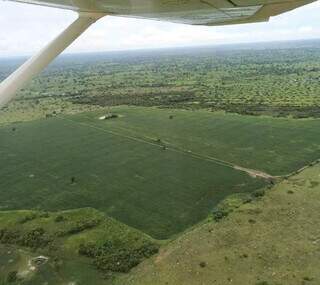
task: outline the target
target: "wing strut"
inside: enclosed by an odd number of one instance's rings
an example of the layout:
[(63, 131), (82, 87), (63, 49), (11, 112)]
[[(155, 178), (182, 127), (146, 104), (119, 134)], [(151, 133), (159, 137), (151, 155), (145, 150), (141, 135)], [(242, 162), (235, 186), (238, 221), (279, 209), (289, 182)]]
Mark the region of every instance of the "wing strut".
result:
[(31, 58), (0, 84), (0, 109), (8, 103), (23, 86), (35, 76), (37, 75), (46, 67), (90, 26), (99, 19), (106, 15), (99, 13), (84, 13), (80, 12), (78, 18), (69, 27), (37, 54)]

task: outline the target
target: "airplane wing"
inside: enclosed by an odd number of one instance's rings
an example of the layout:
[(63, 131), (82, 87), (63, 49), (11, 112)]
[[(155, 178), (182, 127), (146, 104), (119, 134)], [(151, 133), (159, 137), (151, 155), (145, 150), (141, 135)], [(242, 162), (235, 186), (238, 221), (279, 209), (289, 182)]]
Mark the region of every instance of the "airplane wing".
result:
[(151, 19), (180, 23), (195, 25), (219, 25), (236, 24), (257, 22), (268, 21), (270, 17), (283, 13), (315, 1), (316, 0), (14, 0), (12, 1), (41, 5), (84, 12), (98, 12), (113, 15)]
[(12, 1), (46, 6), (72, 10), (78, 12), (79, 16), (77, 20), (68, 27), (55, 39), (44, 48), (37, 54), (31, 58), (0, 84), (0, 108), (6, 105), (26, 83), (38, 74), (88, 28), (97, 20), (107, 15), (115, 15), (131, 17), (151, 19), (196, 25), (221, 25), (247, 23), (266, 21), (271, 17), (315, 1), (316, 0), (10, 0)]

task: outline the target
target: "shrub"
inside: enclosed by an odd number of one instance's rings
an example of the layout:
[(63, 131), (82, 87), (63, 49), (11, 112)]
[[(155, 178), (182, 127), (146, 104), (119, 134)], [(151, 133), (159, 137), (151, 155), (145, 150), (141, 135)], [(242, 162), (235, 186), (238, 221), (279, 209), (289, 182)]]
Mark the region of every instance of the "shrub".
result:
[(126, 273), (130, 271), (130, 269), (134, 267), (140, 263), (141, 259), (141, 257), (135, 252), (130, 252), (130, 250), (124, 249), (118, 252), (110, 253), (103, 254), (96, 256), (94, 263), (97, 267), (99, 269), (105, 271), (110, 271), (115, 272)]
[(253, 197), (258, 198), (263, 197), (265, 194), (265, 190), (263, 189), (257, 189), (259, 190), (255, 190), (252, 194)]
[(17, 274), (19, 273), (16, 271), (12, 271), (8, 273), (7, 280), (8, 283), (13, 283), (17, 281), (18, 279)]
[(220, 209), (215, 209), (212, 214), (213, 214), (213, 218), (215, 221), (219, 221), (225, 217), (228, 216), (228, 212)]
[(52, 240), (45, 232), (42, 228), (37, 228), (35, 229), (30, 231), (21, 236), (17, 242), (17, 244), (35, 249), (44, 247), (48, 245)]
[(147, 258), (159, 252), (159, 246), (153, 243), (146, 243), (142, 245), (138, 250), (139, 255), (143, 256), (143, 257)]
[(17, 244), (19, 240), (21, 235), (19, 231), (15, 230), (1, 229), (0, 232), (0, 242), (6, 244)]
[(71, 179), (70, 180), (72, 185), (76, 183), (76, 178), (75, 177), (71, 177)]
[(202, 268), (206, 267), (206, 262), (201, 262), (200, 261), (199, 266)]
[(65, 221), (67, 219), (64, 217), (65, 216), (59, 215), (53, 220), (58, 223), (61, 222)]
[(80, 255), (83, 255), (94, 259), (94, 265), (99, 269), (105, 272), (116, 272), (125, 273), (129, 272), (132, 268), (139, 264), (144, 258), (147, 258), (158, 252), (159, 248), (157, 245), (150, 242), (146, 242), (141, 246), (137, 248), (130, 248), (129, 246), (118, 240), (114, 241), (108, 241), (101, 246), (97, 246), (93, 244), (81, 244), (78, 251)]
[(99, 225), (101, 221), (101, 220), (96, 219), (93, 219), (89, 220), (85, 220), (78, 222), (73, 226), (65, 233), (70, 234), (76, 234), (81, 232), (85, 230), (91, 229)]
[(94, 244), (80, 244), (78, 252), (81, 256), (82, 255), (92, 258), (94, 258), (95, 257), (97, 253), (97, 249)]
[(37, 214), (33, 213), (31, 214), (30, 214), (24, 217), (20, 220), (19, 221), (20, 224), (23, 224), (33, 220), (37, 218)]

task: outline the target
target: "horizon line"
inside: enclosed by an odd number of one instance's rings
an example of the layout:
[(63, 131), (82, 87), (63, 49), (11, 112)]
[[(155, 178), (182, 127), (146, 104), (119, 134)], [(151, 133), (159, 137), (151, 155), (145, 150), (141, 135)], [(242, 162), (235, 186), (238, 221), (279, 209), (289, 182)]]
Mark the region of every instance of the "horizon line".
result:
[[(115, 53), (119, 52), (120, 53), (124, 53), (128, 52), (129, 53), (143, 51), (152, 51), (171, 50), (185, 48), (191, 48), (214, 47), (216, 48), (221, 47), (227, 47), (241, 45), (247, 46), (254, 45), (272, 44), (281, 43), (299, 42), (316, 41), (320, 41), (319, 37), (314, 38), (297, 39), (281, 40), (268, 40), (264, 41), (246, 42), (225, 43), (211, 44), (187, 45), (180, 45), (163, 47), (153, 48), (137, 48), (119, 49), (100, 51), (88, 51), (68, 52), (62, 53), (58, 58), (65, 56), (79, 55), (90, 54)], [(3, 59), (25, 58), (30, 57), (37, 53), (38, 52), (15, 55), (0, 55), (0, 60)]]

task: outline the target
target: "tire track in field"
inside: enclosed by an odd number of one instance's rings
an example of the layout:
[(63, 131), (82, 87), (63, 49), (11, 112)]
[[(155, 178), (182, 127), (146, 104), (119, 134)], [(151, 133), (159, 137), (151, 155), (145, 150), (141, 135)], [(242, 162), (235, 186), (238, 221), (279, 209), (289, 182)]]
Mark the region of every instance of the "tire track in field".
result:
[[(281, 178), (284, 176), (274, 176), (262, 171), (254, 169), (246, 168), (224, 160), (218, 159), (218, 158), (207, 155), (200, 154), (177, 146), (167, 141), (163, 140), (162, 141), (162, 145), (159, 146), (163, 147), (164, 145), (168, 149), (174, 149), (189, 155), (191, 154), (195, 157), (210, 161), (215, 163), (221, 165), (241, 171), (245, 172), (251, 176), (254, 177), (258, 177), (263, 178), (268, 180), (270, 179)], [(144, 138), (147, 142), (147, 140), (153, 142), (156, 140), (154, 137), (150, 137), (145, 135), (142, 135), (138, 132), (131, 129), (127, 129), (122, 127), (117, 126), (116, 129), (120, 130), (129, 131), (136, 134), (138, 136)], [(87, 118), (91, 120), (91, 119), (92, 118), (88, 117)]]
[(211, 162), (219, 165), (233, 169), (239, 171), (244, 172), (252, 177), (257, 177), (268, 180), (276, 178), (276, 177), (262, 171), (243, 167), (217, 158), (193, 152), (194, 151), (184, 149), (176, 146), (171, 143), (164, 141), (164, 144), (156, 143), (152, 141), (155, 139), (148, 137), (139, 135), (140, 137), (131, 136), (111, 130), (96, 126), (89, 123), (81, 122), (64, 117), (56, 117), (59, 119), (70, 122), (97, 130), (117, 136), (138, 142), (146, 144), (160, 148), (165, 148), (167, 150), (177, 153), (189, 156), (199, 160)]

